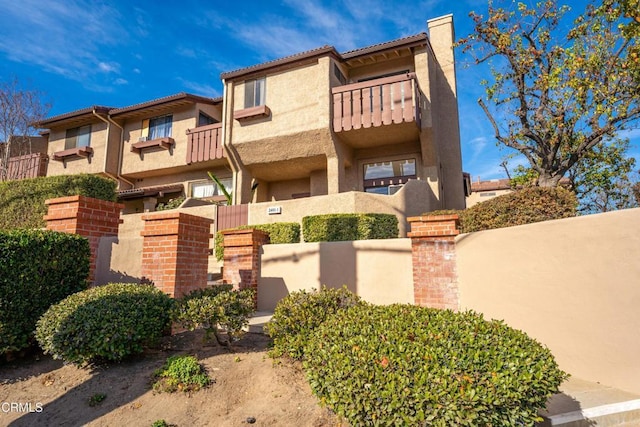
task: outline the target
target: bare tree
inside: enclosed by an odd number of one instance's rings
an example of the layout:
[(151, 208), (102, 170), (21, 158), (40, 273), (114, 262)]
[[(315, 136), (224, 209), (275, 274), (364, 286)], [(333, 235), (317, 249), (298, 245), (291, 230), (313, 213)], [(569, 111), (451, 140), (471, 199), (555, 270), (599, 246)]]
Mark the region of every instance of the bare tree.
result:
[(50, 107), (47, 103), (43, 102), (43, 94), (37, 90), (23, 88), (18, 79), (14, 77), (11, 81), (0, 82), (0, 181), (5, 181), (8, 177), (10, 158), (32, 153), (30, 140), (36, 133), (37, 129), (34, 124), (44, 119)]

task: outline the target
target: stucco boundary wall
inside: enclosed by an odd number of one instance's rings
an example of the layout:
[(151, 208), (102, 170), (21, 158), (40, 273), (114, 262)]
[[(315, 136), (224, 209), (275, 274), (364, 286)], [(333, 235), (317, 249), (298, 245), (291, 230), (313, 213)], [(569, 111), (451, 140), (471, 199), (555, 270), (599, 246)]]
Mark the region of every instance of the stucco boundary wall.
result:
[(339, 288), (344, 285), (366, 301), (377, 304), (408, 303), (413, 305), (414, 297), (411, 238), (394, 239), (266, 245), (262, 246), (260, 273), (258, 280), (258, 311), (273, 311), (278, 301), (293, 291), (317, 289), (324, 285), (330, 288)]
[(461, 235), (456, 238), (456, 250), (460, 310), (470, 309), (483, 313), (485, 317), (504, 320), (508, 325), (521, 330), (550, 348), (561, 368), (576, 377), (640, 394), (640, 208), (612, 212)]
[[(301, 224), (303, 216), (339, 213), (385, 213), (397, 215), (399, 225), (399, 237), (406, 237), (409, 229), (407, 217), (419, 215), (439, 208), (429, 205), (434, 196), (428, 182), (423, 180), (409, 180), (398, 192), (392, 195), (382, 195), (356, 191), (288, 200), (256, 203), (249, 204), (249, 211), (248, 220), (249, 224), (261, 224), (279, 222), (296, 222)], [(273, 214), (268, 213), (269, 208), (273, 208), (281, 213)]]
[[(97, 285), (116, 282), (137, 283), (145, 279), (142, 273), (143, 238), (141, 234), (145, 226), (145, 222), (142, 217), (148, 213), (134, 213), (120, 216), (122, 220), (117, 236), (109, 236), (101, 238), (98, 246), (95, 279)], [(210, 219), (215, 222), (216, 212), (216, 205), (206, 205), (165, 211), (161, 212), (178, 212)], [(219, 272), (222, 263), (216, 260), (214, 256), (208, 256), (208, 272)], [(214, 237), (209, 239), (209, 248), (214, 248)]]

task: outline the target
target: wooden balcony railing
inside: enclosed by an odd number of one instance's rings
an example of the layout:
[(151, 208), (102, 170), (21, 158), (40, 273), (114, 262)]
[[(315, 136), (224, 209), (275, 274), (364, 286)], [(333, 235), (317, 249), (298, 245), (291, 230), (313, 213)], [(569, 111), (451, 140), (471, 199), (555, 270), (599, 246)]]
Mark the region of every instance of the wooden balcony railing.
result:
[(188, 142), (186, 163), (189, 164), (197, 162), (202, 162), (211, 160), (222, 159), (226, 157), (221, 140), (221, 123), (197, 127), (193, 129), (188, 129), (186, 133)]
[(333, 121), (334, 132), (346, 131), (414, 121), (420, 126), (420, 114), (421, 92), (418, 86), (414, 72), (402, 75), (387, 77), (359, 83), (346, 85), (332, 88), (334, 116)]
[(7, 166), (6, 180), (17, 180), (29, 178), (33, 178), (46, 175), (47, 161), (47, 155), (43, 153), (34, 153), (30, 154), (9, 158)]

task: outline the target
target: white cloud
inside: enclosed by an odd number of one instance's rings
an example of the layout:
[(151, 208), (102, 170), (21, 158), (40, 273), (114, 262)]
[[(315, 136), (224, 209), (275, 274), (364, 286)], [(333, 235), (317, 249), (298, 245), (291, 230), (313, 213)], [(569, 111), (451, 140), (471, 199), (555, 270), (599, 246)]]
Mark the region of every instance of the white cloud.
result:
[(67, 78), (82, 82), (87, 87), (98, 86), (97, 82), (91, 79), (98, 73), (117, 72), (117, 63), (97, 58), (99, 52), (109, 51), (105, 47), (115, 46), (127, 38), (127, 32), (119, 25), (120, 17), (118, 11), (109, 5), (81, 0), (55, 0), (43, 2), (38, 0), (22, 0), (18, 2), (0, 2), (0, 25), (3, 29), (3, 36), (0, 40), (0, 50), (12, 61), (36, 65), (48, 72), (61, 75)]
[(116, 63), (111, 63), (99, 62), (98, 64), (98, 68), (102, 71), (106, 73), (117, 73), (119, 70), (119, 65)]
[(114, 84), (119, 85), (124, 85), (128, 84), (128, 81), (126, 79), (122, 78), (116, 78), (118, 79), (114, 80)]

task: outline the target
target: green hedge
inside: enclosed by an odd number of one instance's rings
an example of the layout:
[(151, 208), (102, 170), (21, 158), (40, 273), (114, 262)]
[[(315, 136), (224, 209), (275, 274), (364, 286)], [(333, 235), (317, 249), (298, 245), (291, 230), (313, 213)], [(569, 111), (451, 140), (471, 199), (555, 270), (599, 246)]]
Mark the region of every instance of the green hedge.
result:
[(83, 174), (74, 175), (43, 177), (14, 181), (0, 182), (0, 230), (4, 230), (20, 228), (41, 228), (45, 226), (43, 218), (47, 211), (44, 201), (48, 199), (68, 196), (79, 195), (111, 201), (116, 201), (116, 182), (110, 179), (95, 175)]
[(506, 227), (577, 216), (576, 211), (578, 203), (574, 193), (561, 187), (554, 188), (528, 187), (477, 204), (465, 210), (441, 210), (428, 213), (424, 215), (458, 214), (460, 218), (461, 232), (465, 233)]
[(0, 354), (28, 347), (33, 340), (33, 335), (38, 318), (53, 304), (73, 293), (86, 289), (89, 270), (90, 249), (88, 241), (80, 236), (50, 231), (34, 230), (0, 231)]
[(302, 225), (304, 240), (308, 242), (345, 241), (354, 240), (379, 239), (397, 238), (399, 233), (397, 216), (390, 214), (378, 214), (370, 213), (368, 214), (331, 214), (307, 216), (302, 218)]
[(513, 329), (498, 321), (486, 321), (478, 314), (471, 312), (455, 313), (449, 310), (440, 310), (407, 305), (375, 306), (358, 305), (326, 320), (316, 331), (306, 348), (304, 365), (311, 388), (321, 401), (353, 425), (514, 426), (533, 426), (535, 421), (541, 421), (537, 414), (567, 376), (558, 367), (550, 351), (522, 332)]
[[(281, 222), (279, 223), (275, 223), (252, 225), (245, 225), (234, 228), (234, 230), (249, 229), (257, 229), (269, 233), (270, 241), (271, 244), (275, 244), (300, 243), (300, 224), (292, 222)], [(226, 230), (221, 230), (216, 233), (215, 242), (215, 254), (217, 260), (222, 260), (223, 256), (223, 236), (221, 232)]]
[(291, 293), (278, 302), (272, 318), (264, 327), (265, 332), (273, 339), (273, 348), (270, 354), (273, 358), (285, 355), (293, 359), (300, 360), (304, 358), (304, 349), (315, 329), (331, 315), (345, 309), (361, 303), (361, 299), (344, 286), (340, 289), (334, 289), (323, 287), (318, 291), (314, 289), (310, 292), (303, 290)]
[(144, 347), (157, 341), (170, 324), (174, 301), (168, 296), (152, 285), (126, 284), (116, 283), (92, 288), (72, 295), (49, 308), (37, 322), (36, 337), (43, 350), (54, 358), (77, 364), (91, 363), (97, 361), (118, 361), (130, 355), (142, 352)]

